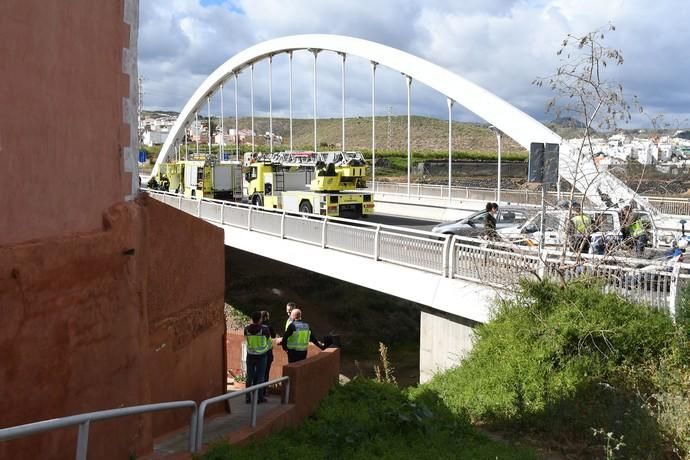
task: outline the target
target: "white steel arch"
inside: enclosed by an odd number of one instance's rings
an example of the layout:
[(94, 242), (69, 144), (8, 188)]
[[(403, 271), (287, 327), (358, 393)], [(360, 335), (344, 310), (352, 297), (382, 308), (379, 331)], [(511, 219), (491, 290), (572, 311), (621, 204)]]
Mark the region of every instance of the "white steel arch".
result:
[(607, 173), (600, 173), (589, 156), (581, 160), (575, 173), (577, 157), (558, 135), (538, 121), (487, 90), (444, 68), (403, 51), (371, 41), (346, 36), (322, 34), (307, 34), (283, 37), (262, 42), (236, 54), (216, 69), (199, 87), (185, 105), (165, 142), (152, 170), (152, 176), (156, 175), (160, 166), (172, 152), (174, 146), (183, 136), (186, 121), (194, 114), (219, 85), (253, 63), (280, 53), (290, 53), (296, 50), (322, 50), (354, 55), (391, 68), (434, 89), (491, 124), (529, 150), (531, 142), (561, 144), (559, 169), (562, 177), (588, 196), (592, 202), (599, 205), (604, 204), (600, 196), (604, 194), (619, 202), (636, 201), (645, 208), (652, 209), (648, 202), (635, 193), (615, 177)]

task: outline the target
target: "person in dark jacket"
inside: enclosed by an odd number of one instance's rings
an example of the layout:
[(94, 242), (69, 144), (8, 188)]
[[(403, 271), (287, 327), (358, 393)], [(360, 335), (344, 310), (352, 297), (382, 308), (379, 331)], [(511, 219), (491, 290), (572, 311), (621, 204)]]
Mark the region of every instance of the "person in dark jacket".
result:
[[(246, 365), (246, 388), (265, 382), (264, 381), (266, 371), (267, 353), (271, 346), (271, 340), (269, 328), (261, 324), (261, 312), (256, 311), (251, 314), (252, 323), (248, 325), (244, 328), (244, 334), (247, 347), (247, 351), (245, 359)], [(257, 392), (258, 398), (258, 403), (266, 402), (265, 396), (265, 389), (262, 389)], [(250, 396), (248, 393), (246, 397), (246, 402), (250, 403)]]
[[(276, 339), (276, 331), (270, 323), (270, 315), (268, 311), (262, 309), (261, 314), (261, 324), (269, 329), (271, 339)], [(271, 365), (274, 360), (273, 351), (273, 347), (271, 346), (267, 353), (267, 360), (265, 376), (264, 382), (269, 381), (270, 371)]]
[(496, 218), (498, 210), (498, 204), (489, 202), (486, 205), (486, 214), (484, 224), (484, 236), (488, 239), (493, 240), (497, 240), (499, 237), (496, 228), (497, 221)]
[(287, 319), (286, 321), (284, 330), (287, 330), (288, 326), (292, 322), (291, 313), (297, 306), (295, 302), (288, 302), (286, 305), (286, 309)]
[(325, 348), (316, 338), (308, 323), (302, 321), (302, 314), (300, 309), (293, 309), (291, 315), (291, 322), (287, 328), (281, 343), (282, 347), (287, 352), (289, 364), (306, 359), (308, 350), (308, 346), (310, 342), (314, 344), (321, 349)]

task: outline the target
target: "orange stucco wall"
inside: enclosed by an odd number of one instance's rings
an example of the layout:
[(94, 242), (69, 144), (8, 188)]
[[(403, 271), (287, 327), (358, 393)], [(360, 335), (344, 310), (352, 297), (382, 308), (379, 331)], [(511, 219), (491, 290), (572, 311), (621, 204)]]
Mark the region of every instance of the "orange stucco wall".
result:
[[(136, 196), (131, 150), (136, 150), (136, 60), (138, 0), (1, 0), (0, 5), (0, 184), (0, 337), (0, 428), (79, 413), (168, 400), (202, 399), (222, 392), (224, 375), (223, 332), (224, 253), (222, 231), (157, 202)], [(160, 413), (91, 424), (89, 458), (119, 459), (150, 451), (153, 438), (189, 423), (189, 411)], [(76, 427), (0, 443), (0, 458), (74, 458)]]
[(123, 149), (130, 144), (130, 125), (123, 121), (123, 99), (130, 96), (129, 76), (123, 73), (123, 49), (130, 46), (130, 28), (123, 20), (126, 0), (95, 1), (91, 0), (1, 0), (0, 5), (0, 98), (2, 109), (0, 113), (0, 182), (4, 191), (0, 195), (0, 246), (20, 242), (100, 229), (103, 211), (124, 199), (131, 191), (130, 174), (123, 171)]
[[(0, 428), (71, 414), (153, 402), (188, 399), (199, 400), (222, 393), (224, 320), (223, 315), (224, 271), (222, 230), (153, 200), (145, 199), (115, 206), (106, 213), (104, 231), (0, 248), (0, 303), (3, 319), (0, 323)], [(180, 410), (92, 424), (89, 447), (90, 458), (107, 459), (127, 458), (131, 452), (150, 452), (152, 438), (181, 427), (189, 422), (189, 413)], [(0, 458), (58, 458), (73, 458), (76, 429), (68, 429), (0, 444)], [(196, 240), (200, 242), (180, 246), (180, 242)]]
[[(149, 349), (145, 305), (145, 262), (141, 256), (122, 255), (124, 249), (134, 249), (136, 254), (144, 253), (145, 233), (140, 207), (133, 205), (119, 205), (108, 214), (107, 222), (111, 230), (0, 249), (0, 302), (3, 320), (0, 325), (0, 427), (4, 427), (84, 412), (137, 404), (150, 398), (145, 350)], [(151, 442), (150, 417), (135, 417), (131, 419), (92, 425), (90, 453), (94, 458), (126, 458), (131, 449), (144, 448)], [(13, 441), (0, 443), (0, 458), (40, 458), (49, 453), (52, 458), (73, 458), (76, 432), (73, 428)], [(121, 442), (105, 443), (105, 439), (116, 439)]]
[[(150, 340), (152, 400), (158, 402), (180, 399), (193, 399), (198, 401), (224, 393), (224, 364), (223, 342), (225, 323), (223, 309), (225, 284), (223, 238), (222, 230), (149, 198), (147, 208), (148, 227), (147, 306)], [(181, 412), (170, 417), (153, 419), (155, 438), (187, 423), (189, 414)], [(217, 405), (214, 410), (223, 408)]]

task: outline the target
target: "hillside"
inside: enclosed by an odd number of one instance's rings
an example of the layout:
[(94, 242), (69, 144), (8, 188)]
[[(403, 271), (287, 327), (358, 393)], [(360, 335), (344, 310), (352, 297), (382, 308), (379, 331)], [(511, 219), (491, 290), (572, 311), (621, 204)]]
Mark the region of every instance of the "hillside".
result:
[[(416, 152), (448, 151), (448, 125), (446, 121), (429, 117), (413, 116), (411, 120), (411, 147)], [(453, 150), (467, 152), (493, 152), (497, 149), (495, 137), (484, 124), (453, 122)], [(378, 150), (404, 151), (407, 145), (407, 116), (391, 116), (390, 121), (390, 137), (388, 117), (376, 117), (376, 145)], [(345, 128), (346, 134), (346, 148), (370, 150), (371, 146), (372, 129), (371, 118), (367, 117), (346, 118)], [(319, 145), (339, 147), (342, 139), (341, 118), (317, 119), (317, 141)], [(311, 148), (313, 144), (313, 119), (293, 119), (294, 147)], [(285, 118), (273, 118), (273, 132), (284, 137), (285, 143), (289, 143), (289, 120)], [(255, 128), (257, 133), (266, 133), (269, 129), (269, 120), (265, 118), (255, 118)], [(504, 151), (509, 152), (524, 151), (519, 145), (509, 138), (504, 143)], [(251, 127), (251, 118), (241, 117), (239, 121), (240, 129)], [(226, 118), (224, 122), (227, 126), (234, 126), (234, 118)]]

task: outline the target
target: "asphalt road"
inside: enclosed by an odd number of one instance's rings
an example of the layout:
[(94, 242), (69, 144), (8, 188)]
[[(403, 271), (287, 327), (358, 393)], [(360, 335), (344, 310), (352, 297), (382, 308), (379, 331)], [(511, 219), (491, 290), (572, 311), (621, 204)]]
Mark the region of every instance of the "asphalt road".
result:
[(374, 214), (367, 218), (357, 219), (358, 220), (369, 223), (400, 227), (418, 230), (429, 231), (440, 222), (438, 221), (426, 220), (422, 219), (391, 215), (383, 214)]

